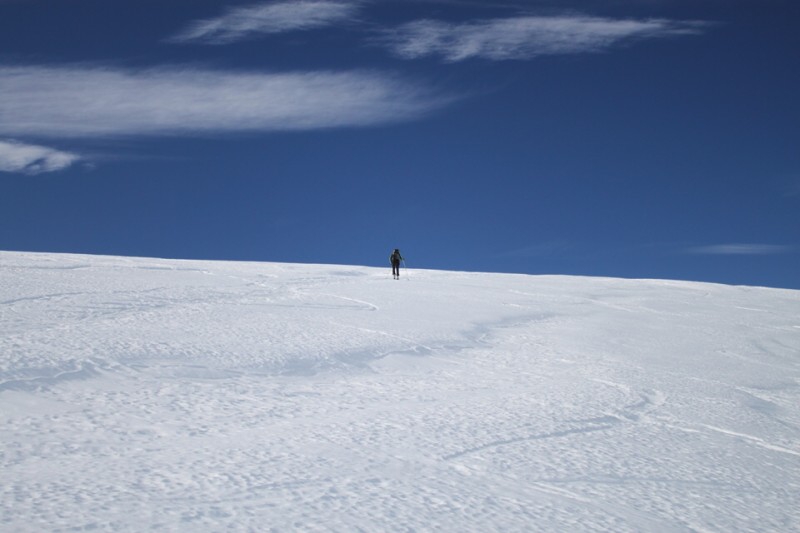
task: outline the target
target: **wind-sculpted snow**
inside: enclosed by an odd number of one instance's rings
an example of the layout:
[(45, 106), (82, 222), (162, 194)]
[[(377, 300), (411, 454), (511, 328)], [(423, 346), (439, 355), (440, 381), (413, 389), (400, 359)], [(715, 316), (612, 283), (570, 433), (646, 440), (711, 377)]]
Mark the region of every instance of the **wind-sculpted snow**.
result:
[(395, 282), (388, 268), (188, 261), (1, 252), (0, 259), (0, 528), (4, 531), (548, 531), (799, 531), (800, 523), (800, 292), (667, 281), (411, 271)]

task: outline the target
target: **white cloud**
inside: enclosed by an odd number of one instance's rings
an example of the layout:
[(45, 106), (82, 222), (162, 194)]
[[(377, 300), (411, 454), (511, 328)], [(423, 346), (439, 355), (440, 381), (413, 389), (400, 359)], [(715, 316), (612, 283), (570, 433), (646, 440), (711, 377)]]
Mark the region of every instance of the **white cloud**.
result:
[(689, 248), (687, 251), (694, 254), (715, 255), (768, 255), (788, 253), (794, 250), (793, 246), (764, 244), (719, 244), (717, 245), (712, 245)]
[(173, 42), (196, 42), (208, 44), (224, 44), (240, 40), (258, 34), (265, 34), (312, 29), (350, 20), (360, 7), (360, 3), (353, 1), (336, 1), (302, 0), (298, 1), (259, 4), (231, 9), (224, 15), (217, 18), (194, 21), (190, 26), (169, 40)]
[(76, 154), (62, 151), (42, 146), (26, 144), (8, 140), (0, 140), (0, 172), (10, 172), (28, 174), (35, 174), (63, 170), (82, 158)]
[(398, 56), (409, 59), (427, 56), (441, 56), (445, 61), (455, 62), (474, 57), (496, 60), (528, 59), (541, 55), (567, 54), (597, 52), (625, 40), (661, 37), (672, 35), (698, 33), (705, 23), (650, 19), (646, 20), (614, 19), (584, 16), (524, 16), (513, 18), (487, 20), (458, 24), (429, 20), (415, 21), (386, 32), (382, 41)]
[(304, 130), (352, 126), (365, 126), (414, 119), (448, 102), (425, 88), (388, 75), (374, 72), (311, 72), (280, 74), (249, 73), (211, 70), (164, 68), (139, 71), (103, 68), (61, 67), (0, 67), (0, 135), (17, 136), (79, 137), (160, 134), (203, 134), (224, 132)]

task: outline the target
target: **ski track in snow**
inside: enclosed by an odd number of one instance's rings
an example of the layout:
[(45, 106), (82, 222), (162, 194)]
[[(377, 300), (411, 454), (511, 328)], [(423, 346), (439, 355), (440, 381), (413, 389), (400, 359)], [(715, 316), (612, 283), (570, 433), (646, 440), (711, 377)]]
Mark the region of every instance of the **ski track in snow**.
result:
[(4, 531), (610, 531), (800, 531), (800, 292), (669, 281), (412, 271), (410, 280), (393, 281), (388, 270), (348, 266), (241, 263), (0, 252), (0, 468), (0, 528)]

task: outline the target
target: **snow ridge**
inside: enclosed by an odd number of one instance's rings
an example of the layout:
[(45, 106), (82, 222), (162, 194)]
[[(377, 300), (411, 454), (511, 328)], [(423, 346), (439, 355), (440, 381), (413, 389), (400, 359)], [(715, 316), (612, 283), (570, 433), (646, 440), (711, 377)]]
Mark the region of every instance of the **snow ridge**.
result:
[(792, 531), (800, 526), (800, 292), (672, 281), (509, 275), (414, 270), (409, 282), (392, 280), (389, 270), (350, 266), (220, 262), (0, 252), (0, 511), (3, 531), (139, 531), (159, 528), (174, 531)]

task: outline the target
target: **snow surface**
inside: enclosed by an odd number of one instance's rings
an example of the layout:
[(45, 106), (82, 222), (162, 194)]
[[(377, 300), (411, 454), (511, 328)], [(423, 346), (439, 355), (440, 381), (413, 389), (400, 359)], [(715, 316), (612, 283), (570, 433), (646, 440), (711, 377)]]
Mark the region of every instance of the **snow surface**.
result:
[(5, 531), (568, 531), (800, 531), (800, 291), (668, 281), (488, 274), (413, 270), (393, 281), (389, 268), (189, 261), (0, 252), (0, 530)]

